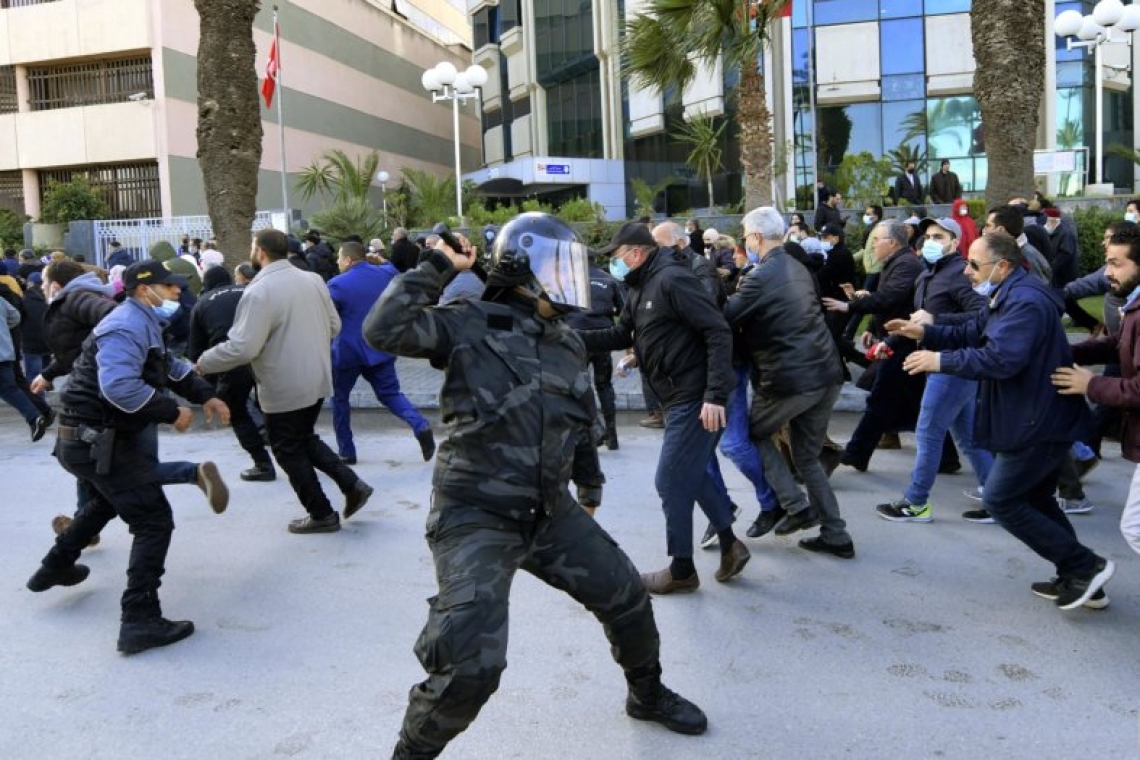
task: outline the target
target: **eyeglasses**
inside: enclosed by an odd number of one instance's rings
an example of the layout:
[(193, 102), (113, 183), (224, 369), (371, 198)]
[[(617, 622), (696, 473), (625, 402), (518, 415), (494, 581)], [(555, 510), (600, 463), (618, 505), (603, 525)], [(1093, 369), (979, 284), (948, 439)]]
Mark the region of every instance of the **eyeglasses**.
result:
[(978, 262), (968, 258), (967, 263), (968, 267), (974, 271), (980, 271), (981, 266), (985, 266), (995, 264), (1001, 260), (992, 260), (984, 262)]

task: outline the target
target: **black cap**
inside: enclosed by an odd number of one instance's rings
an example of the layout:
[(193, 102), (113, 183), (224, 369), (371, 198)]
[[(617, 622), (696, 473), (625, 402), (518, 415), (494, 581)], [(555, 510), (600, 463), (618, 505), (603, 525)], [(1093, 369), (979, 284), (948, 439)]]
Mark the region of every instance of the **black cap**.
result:
[(627, 222), (621, 226), (612, 238), (609, 244), (598, 251), (599, 254), (607, 255), (624, 245), (632, 245), (657, 247), (657, 243), (649, 230), (644, 224), (637, 222)]
[(176, 274), (167, 269), (161, 262), (152, 259), (131, 264), (125, 271), (123, 275), (124, 290), (129, 291), (133, 290), (140, 285), (169, 284), (186, 287), (187, 281), (185, 277)]
[(834, 223), (828, 223), (820, 231), (821, 236), (822, 235), (841, 237), (845, 237), (845, 230), (841, 225)]

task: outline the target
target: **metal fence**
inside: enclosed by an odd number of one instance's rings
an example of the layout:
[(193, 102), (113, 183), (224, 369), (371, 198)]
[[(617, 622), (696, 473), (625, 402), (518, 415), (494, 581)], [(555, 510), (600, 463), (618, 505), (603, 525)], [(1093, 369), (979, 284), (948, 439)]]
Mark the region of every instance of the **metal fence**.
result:
[(154, 93), (151, 57), (147, 56), (54, 66), (29, 67), (27, 71), (31, 110), (36, 111), (121, 102), (131, 99), (153, 99)]
[[(214, 236), (209, 216), (182, 216), (167, 218), (154, 218), (127, 220), (105, 220), (93, 222), (95, 264), (103, 266), (110, 251), (110, 241), (117, 241), (137, 260), (146, 259), (151, 246), (160, 241), (167, 241), (177, 249), (184, 238), (207, 240)], [(251, 232), (280, 225), (285, 220), (282, 215), (269, 212), (258, 212), (255, 216)]]
[(18, 103), (15, 70), (15, 67), (11, 65), (0, 66), (0, 114), (9, 114), (18, 112)]
[(54, 170), (39, 171), (41, 202), (52, 181), (65, 184), (79, 177), (86, 178), (88, 183), (107, 203), (111, 216), (122, 219), (156, 217), (162, 213), (160, 180), (157, 161), (126, 164), (100, 165)]

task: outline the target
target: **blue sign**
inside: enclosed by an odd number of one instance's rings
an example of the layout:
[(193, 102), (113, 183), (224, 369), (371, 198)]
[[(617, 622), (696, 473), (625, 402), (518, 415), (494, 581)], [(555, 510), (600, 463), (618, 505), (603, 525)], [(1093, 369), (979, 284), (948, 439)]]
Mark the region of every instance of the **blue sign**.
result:
[(539, 171), (548, 175), (570, 175), (570, 165), (564, 164), (539, 164), (538, 167)]

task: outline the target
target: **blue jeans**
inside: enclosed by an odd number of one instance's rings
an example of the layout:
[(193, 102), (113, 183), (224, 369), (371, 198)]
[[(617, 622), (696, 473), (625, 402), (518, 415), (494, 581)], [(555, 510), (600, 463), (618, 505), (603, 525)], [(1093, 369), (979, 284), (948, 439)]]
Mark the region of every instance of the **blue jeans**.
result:
[(927, 378), (916, 429), (917, 452), (910, 485), (904, 494), (907, 501), (914, 505), (926, 504), (938, 472), (946, 433), (948, 429), (959, 447), (969, 460), (980, 485), (984, 487), (993, 463), (993, 456), (988, 452), (975, 446), (973, 442), (974, 416), (977, 382), (939, 373), (931, 373)]
[[(18, 384), (16, 378), (14, 361), (0, 361), (0, 400), (4, 401), (17, 410), (29, 425), (33, 424), (41, 414)], [(1, 326), (0, 329), (8, 329)]]
[[(25, 352), (23, 356), (23, 363), (25, 376), (29, 381), (41, 374), (43, 368), (50, 360), (50, 354), (37, 354)], [(46, 399), (46, 393), (37, 394), (39, 398)]]
[(699, 415), (704, 401), (698, 400), (671, 405), (665, 412), (665, 430), (655, 478), (656, 489), (661, 499), (666, 521), (667, 553), (673, 557), (693, 557), (693, 503), (697, 503), (708, 518), (714, 530), (720, 532), (731, 526), (733, 519), (731, 502), (723, 484), (719, 487), (709, 473), (709, 461), (714, 455), (720, 432), (713, 433), (704, 429)]
[(765, 477), (764, 469), (759, 452), (749, 435), (748, 368), (736, 368), (736, 385), (730, 397), (727, 412), (727, 424), (718, 446), (720, 452), (725, 455), (754, 486), (756, 497), (762, 511), (770, 511), (779, 508), (779, 503), (775, 493)]
[(1017, 451), (997, 452), (984, 492), (984, 506), (1002, 527), (1040, 556), (1055, 565), (1057, 576), (1085, 578), (1092, 574), (1097, 556), (1080, 543), (1068, 518), (1058, 505), (1053, 495), (1056, 488), (1060, 469), (1069, 452), (1070, 443), (1050, 443), (1026, 447)]
[(334, 396), (332, 402), (334, 428), (339, 454), (348, 457), (356, 457), (356, 452), (351, 427), (351, 411), (349, 396), (358, 378), (362, 375), (371, 386), (379, 402), (412, 428), (414, 433), (419, 433), (431, 427), (427, 421), (401, 391), (395, 367), (395, 359), (370, 366), (333, 367)]

